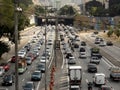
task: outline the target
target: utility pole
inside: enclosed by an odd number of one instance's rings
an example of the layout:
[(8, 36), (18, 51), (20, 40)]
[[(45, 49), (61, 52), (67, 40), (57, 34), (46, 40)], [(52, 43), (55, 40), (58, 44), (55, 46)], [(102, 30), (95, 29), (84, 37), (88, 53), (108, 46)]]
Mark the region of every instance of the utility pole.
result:
[(15, 59), (16, 57), (15, 66), (15, 90), (19, 90), (19, 84), (18, 71), (18, 52), (17, 54), (18, 50), (18, 9), (17, 11), (18, 5), (18, 0), (15, 0), (15, 17), (14, 15), (15, 23), (15, 32), (14, 30), (15, 34)]
[(60, 1), (56, 1), (56, 10), (55, 15), (56, 19), (55, 26), (56, 26), (55, 33), (55, 67), (57, 67), (57, 59), (56, 61), (57, 57), (57, 51), (56, 48), (57, 50), (56, 45), (58, 41), (58, 14), (57, 14), (59, 6), (57, 9), (57, 6), (59, 2)]
[(14, 36), (15, 42), (15, 60), (16, 58), (15, 65), (15, 90), (19, 90), (19, 84), (18, 71), (18, 12), (21, 12), (22, 10), (19, 6), (19, 0), (14, 0), (14, 9), (15, 7), (14, 12), (14, 22), (15, 20), (14, 24), (15, 22), (14, 26), (14, 30), (15, 38)]
[(47, 90), (47, 64), (46, 66), (47, 61), (46, 63), (47, 58), (46, 55), (47, 57), (46, 52), (46, 41), (47, 37), (46, 36), (47, 24), (47, 6), (45, 6), (45, 90)]

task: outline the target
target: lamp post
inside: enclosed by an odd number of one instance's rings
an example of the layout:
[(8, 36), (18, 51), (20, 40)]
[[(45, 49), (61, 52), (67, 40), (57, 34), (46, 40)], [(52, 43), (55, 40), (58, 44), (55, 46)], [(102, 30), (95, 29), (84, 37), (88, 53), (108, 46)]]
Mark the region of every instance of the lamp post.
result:
[(47, 67), (46, 62), (47, 64), (46, 60), (47, 58), (46, 55), (47, 57), (46, 52), (46, 41), (47, 37), (46, 36), (47, 24), (47, 6), (45, 6), (45, 90), (47, 90)]
[(18, 52), (17, 54), (18, 50), (18, 12), (21, 12), (22, 10), (19, 6), (19, 1), (17, 0), (15, 0), (15, 5), (14, 3), (15, 7), (14, 5), (15, 9), (14, 18), (15, 22), (14, 29), (15, 29), (14, 34), (15, 32), (15, 38), (14, 36), (15, 40), (15, 56), (16, 60), (15, 65), (15, 90), (19, 90), (19, 84), (18, 71)]

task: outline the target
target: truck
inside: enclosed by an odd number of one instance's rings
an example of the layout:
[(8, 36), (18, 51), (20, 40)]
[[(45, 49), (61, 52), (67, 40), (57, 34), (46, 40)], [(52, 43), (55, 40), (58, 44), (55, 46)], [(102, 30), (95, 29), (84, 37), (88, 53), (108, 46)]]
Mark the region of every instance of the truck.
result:
[(80, 87), (81, 87), (82, 75), (82, 67), (80, 66), (69, 66), (68, 69), (69, 82), (69, 86), (70, 90), (71, 90), (72, 86), (76, 86), (76, 85)]
[(91, 48), (90, 52), (91, 50), (91, 57), (94, 56), (99, 58), (100, 60), (102, 57), (102, 55), (100, 53), (100, 49), (96, 47), (92, 47), (94, 48)]
[(27, 63), (25, 58), (21, 58), (18, 63), (18, 72), (19, 74), (23, 74), (27, 69)]
[(116, 81), (120, 81), (120, 67), (110, 67), (109, 71), (110, 69), (110, 79)]
[(94, 86), (99, 86), (107, 84), (106, 83), (106, 77), (104, 73), (95, 73), (95, 75), (93, 77), (93, 83), (96, 85)]

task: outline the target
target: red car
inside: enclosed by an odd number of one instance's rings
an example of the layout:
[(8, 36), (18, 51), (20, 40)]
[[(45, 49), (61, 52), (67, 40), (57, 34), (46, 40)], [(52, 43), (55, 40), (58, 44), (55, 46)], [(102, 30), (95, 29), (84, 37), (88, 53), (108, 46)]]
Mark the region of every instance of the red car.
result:
[[(13, 63), (15, 63), (16, 59), (15, 60), (15, 56), (12, 56), (10, 61)], [(18, 60), (20, 57), (21, 56), (18, 56)]]
[(8, 63), (1, 63), (0, 66), (2, 66), (6, 72), (7, 71), (10, 69), (10, 64)]
[(14, 55), (13, 57), (12, 55), (11, 62), (14, 63), (15, 63), (15, 59), (16, 60)]

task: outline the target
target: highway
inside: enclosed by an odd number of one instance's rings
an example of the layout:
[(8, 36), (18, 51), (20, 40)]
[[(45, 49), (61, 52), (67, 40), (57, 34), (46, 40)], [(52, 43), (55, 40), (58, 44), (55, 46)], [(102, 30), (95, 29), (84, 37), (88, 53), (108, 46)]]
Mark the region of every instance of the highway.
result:
[[(88, 90), (87, 87), (87, 81), (91, 81), (92, 83), (93, 79), (94, 73), (88, 73), (87, 68), (87, 66), (90, 61), (90, 48), (92, 47), (91, 44), (96, 46), (94, 43), (94, 41), (95, 37), (91, 37), (89, 33), (87, 34), (80, 34), (80, 41), (85, 40), (87, 44), (87, 46), (83, 46), (86, 48), (87, 52), (87, 58), (79, 58), (79, 49), (74, 49), (74, 53), (73, 51), (71, 51), (74, 57), (75, 57), (76, 63), (75, 65), (79, 65), (82, 66), (82, 72), (83, 70), (82, 79), (81, 90)], [(57, 60), (56, 65), (55, 80), (54, 90), (69, 90), (69, 86), (68, 71), (68, 65), (66, 57), (65, 59), (64, 49), (63, 51), (63, 46), (61, 43), (61, 49), (59, 50), (57, 50), (56, 57), (57, 55), (56, 62)], [(103, 57), (101, 60), (99, 65), (97, 65), (98, 71), (99, 73), (103, 73), (106, 75), (106, 79), (107, 79), (106, 85), (108, 85), (114, 88), (114, 90), (119, 90), (119, 88), (120, 82), (115, 82), (111, 80), (110, 80), (109, 76), (110, 72), (109, 69), (111, 66), (115, 66), (114, 62), (113, 65), (104, 54)], [(22, 86), (26, 83), (24, 82), (30, 81), (31, 79), (31, 74), (35, 69), (36, 71), (36, 65), (41, 62), (40, 61), (41, 55), (43, 54), (45, 46), (45, 43), (44, 43), (39, 51), (39, 56), (33, 61), (32, 65), (28, 66), (27, 65), (27, 69), (25, 73), (21, 75), (19, 75), (19, 90), (23, 90)], [(38, 32), (40, 35), (39, 39), (43, 38), (44, 37), (43, 34), (45, 29), (40, 27), (33, 27), (31, 29), (21, 33), (21, 43), (19, 46), (19, 50), (23, 48), (26, 44), (32, 40), (34, 36), (37, 36)], [(120, 52), (120, 48), (119, 48), (115, 46), (110, 46), (100, 47), (97, 45), (100, 49), (112, 57), (119, 62), (120, 58), (119, 54)], [(50, 77), (51, 69), (52, 65), (55, 65), (55, 57), (53, 47), (52, 45), (51, 50), (52, 50), (51, 53), (52, 53), (50, 58), (48, 62), (47, 63), (47, 87), (49, 90)], [(34, 82), (35, 84), (35, 90), (45, 90), (45, 76), (43, 72), (42, 78), (40, 81), (36, 82)], [(48, 41), (51, 37), (52, 38), (54, 42), (55, 37), (55, 34), (54, 29), (50, 31), (50, 30), (46, 29), (48, 30), (47, 35), (47, 39)], [(13, 74), (15, 67), (14, 63), (10, 63), (11, 65), (11, 67), (9, 71), (4, 74)], [(8, 56), (7, 55), (7, 60), (10, 60), (10, 57), (14, 55), (14, 44), (11, 45), (12, 50)], [(15, 84), (11, 85), (13, 86), (2, 86), (0, 85), (0, 88), (8, 88), (8, 90), (14, 90), (15, 86)], [(36, 46), (37, 42), (32, 44), (32, 51)], [(68, 44), (68, 37), (64, 37), (65, 41), (64, 42)], [(95, 87), (94, 85), (93, 90), (98, 90), (98, 87)], [(2, 82), (2, 77), (0, 77), (0, 83)], [(61, 32), (65, 34), (63, 31)], [(35, 31), (35, 34), (34, 33)]]

